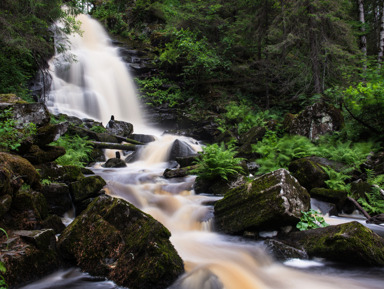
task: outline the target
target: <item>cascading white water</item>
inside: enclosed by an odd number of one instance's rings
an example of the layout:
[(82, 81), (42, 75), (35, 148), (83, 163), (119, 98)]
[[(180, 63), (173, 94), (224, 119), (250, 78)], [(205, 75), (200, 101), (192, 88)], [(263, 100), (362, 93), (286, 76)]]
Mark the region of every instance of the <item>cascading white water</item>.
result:
[[(186, 272), (170, 289), (284, 289), (309, 289), (372, 288), (379, 289), (380, 286), (359, 283), (354, 279), (339, 279), (335, 277), (312, 275), (291, 269), (273, 261), (258, 243), (238, 238), (222, 235), (212, 231), (211, 221), (213, 214), (213, 207), (205, 205), (219, 199), (214, 196), (195, 195), (192, 188), (194, 176), (168, 181), (161, 176), (168, 164), (165, 158), (176, 136), (166, 136), (148, 146), (142, 152), (139, 160), (130, 164), (125, 168), (113, 169), (93, 168), (94, 172), (107, 180), (109, 193), (113, 196), (125, 199), (144, 211), (150, 214), (169, 229), (172, 234), (171, 241), (184, 261)], [(52, 110), (82, 117), (92, 117), (105, 122), (114, 114), (116, 119), (131, 121), (135, 125), (141, 122), (140, 110), (124, 65), (119, 59), (116, 49), (109, 45), (109, 39), (98, 23), (86, 16), (81, 16), (83, 36), (71, 36), (72, 52), (78, 60), (70, 66), (59, 54), (52, 63), (54, 85), (50, 98)], [(317, 266), (323, 266), (323, 263), (313, 262)], [(94, 288), (92, 283), (89, 287), (75, 287), (78, 288)]]
[(50, 67), (52, 78), (52, 85), (47, 104), (53, 113), (63, 113), (83, 118), (91, 118), (102, 122), (105, 126), (113, 114), (117, 120), (132, 122), (137, 127), (143, 126), (143, 117), (132, 80), (125, 64), (119, 56), (117, 48), (111, 45), (111, 41), (104, 29), (97, 21), (86, 15), (80, 15), (75, 18), (81, 22), (81, 34), (72, 34), (65, 38), (55, 39), (61, 43), (55, 45), (69, 45), (69, 51), (57, 54), (50, 62)]

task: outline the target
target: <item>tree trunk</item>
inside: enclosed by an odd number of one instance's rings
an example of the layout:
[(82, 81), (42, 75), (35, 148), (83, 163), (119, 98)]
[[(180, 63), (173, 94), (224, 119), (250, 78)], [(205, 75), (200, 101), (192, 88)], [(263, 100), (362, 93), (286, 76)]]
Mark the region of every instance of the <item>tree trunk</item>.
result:
[(360, 47), (363, 54), (363, 62), (364, 60), (363, 68), (365, 72), (367, 67), (366, 61), (367, 53), (367, 41), (365, 31), (366, 33), (365, 26), (365, 22), (364, 5), (364, 1), (362, 0), (358, 0), (358, 5), (359, 19), (361, 26), (361, 30), (360, 28), (361, 33), (360, 42)]
[(309, 20), (308, 19), (309, 31), (310, 57), (312, 65), (312, 74), (314, 85), (314, 89), (315, 93), (320, 94), (324, 91), (322, 91), (321, 78), (321, 65), (319, 59), (319, 48), (317, 36), (316, 31), (315, 33), (316, 25), (313, 16), (315, 13), (313, 5), (312, 6), (311, 1), (307, 1), (307, 9)]
[(383, 60), (384, 52), (384, 4), (382, 8), (381, 6), (381, 21), (380, 30), (379, 45), (378, 62), (380, 67)]

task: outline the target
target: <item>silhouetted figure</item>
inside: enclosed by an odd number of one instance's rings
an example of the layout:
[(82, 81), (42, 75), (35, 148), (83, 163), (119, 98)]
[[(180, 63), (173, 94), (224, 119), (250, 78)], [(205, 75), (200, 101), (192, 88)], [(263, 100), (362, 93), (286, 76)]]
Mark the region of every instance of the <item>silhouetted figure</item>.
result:
[(112, 128), (114, 123), (114, 115), (111, 115), (111, 118), (107, 125), (107, 127)]
[(120, 152), (118, 151), (116, 151), (115, 154), (116, 158), (119, 159), (121, 158)]

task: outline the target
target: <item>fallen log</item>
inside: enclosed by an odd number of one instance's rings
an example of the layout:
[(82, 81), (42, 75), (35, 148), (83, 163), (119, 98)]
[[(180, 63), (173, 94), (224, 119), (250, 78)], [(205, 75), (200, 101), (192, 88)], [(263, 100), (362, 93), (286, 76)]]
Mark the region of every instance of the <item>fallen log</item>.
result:
[(96, 148), (107, 149), (114, 149), (130, 151), (134, 151), (139, 147), (140, 147), (139, 145), (129, 144), (124, 144), (112, 143), (104, 142), (90, 141), (92, 145)]

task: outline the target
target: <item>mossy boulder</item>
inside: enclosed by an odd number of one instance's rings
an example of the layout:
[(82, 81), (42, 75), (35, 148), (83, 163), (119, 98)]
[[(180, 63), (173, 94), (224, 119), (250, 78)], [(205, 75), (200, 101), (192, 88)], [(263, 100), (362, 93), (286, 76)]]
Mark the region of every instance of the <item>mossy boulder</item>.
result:
[(342, 115), (341, 111), (330, 105), (323, 103), (316, 103), (312, 105), (305, 108), (301, 113), (296, 116), (290, 114), (285, 117), (284, 124), (286, 131), (291, 134), (295, 134), (305, 136), (312, 140), (316, 140), (322, 135), (336, 131), (340, 130), (344, 125), (344, 119)]
[(355, 221), (343, 224), (299, 232), (290, 233), (284, 241), (288, 244), (295, 247), (304, 249), (310, 257), (319, 257), (338, 262), (350, 264), (377, 266), (384, 266), (384, 239), (376, 234), (366, 227)]
[(12, 118), (18, 121), (18, 126), (15, 127), (19, 129), (22, 128), (24, 124), (30, 123), (34, 123), (37, 127), (41, 127), (47, 125), (50, 121), (50, 115), (48, 110), (45, 104), (41, 103), (13, 103), (15, 104), (3, 105), (1, 106), (5, 109), (12, 108)]
[(299, 182), (299, 183), (309, 191), (313, 188), (322, 187), (326, 187), (325, 181), (330, 179), (328, 175), (323, 168), (319, 164), (308, 158), (304, 158), (293, 161), (289, 165), (289, 170), (292, 174)]
[(64, 123), (56, 124), (48, 124), (42, 127), (37, 130), (37, 134), (34, 137), (34, 143), (40, 146), (43, 146), (47, 145), (56, 140), (67, 131), (69, 124), (68, 122), (62, 122)]
[(54, 163), (46, 163), (44, 164), (36, 165), (36, 168), (38, 168), (42, 179), (47, 179), (53, 182), (69, 184), (73, 182), (79, 181), (85, 177), (83, 173), (82, 168), (75, 166), (58, 166)]
[(36, 145), (32, 145), (27, 152), (23, 154), (23, 157), (29, 161), (33, 164), (36, 165), (44, 163), (51, 162), (64, 155), (66, 152), (64, 148), (59, 146), (48, 146), (40, 147)]
[(169, 241), (170, 233), (166, 228), (150, 216), (144, 213), (129, 203), (121, 199), (113, 198), (106, 194), (95, 199), (64, 231), (60, 236), (58, 245), (61, 253), (65, 258), (91, 274), (99, 276), (104, 276), (120, 285), (134, 289), (159, 288), (166, 288), (173, 283), (184, 270), (182, 261), (173, 246)]
[(226, 193), (223, 199), (219, 200), (214, 206), (215, 220), (216, 228), (220, 231), (231, 234), (240, 234), (246, 231), (277, 230), (284, 226), (295, 225), (299, 221), (302, 214), (301, 211), (307, 211), (310, 206), (310, 195), (288, 171), (284, 169), (279, 170), (269, 173), (257, 178), (250, 182), (235, 188)]
[(86, 177), (78, 181), (71, 183), (69, 186), (73, 202), (76, 204), (81, 202), (87, 199), (97, 196), (102, 188), (106, 185), (106, 183), (102, 177), (98, 176), (94, 175), (96, 176), (92, 176)]
[(56, 240), (54, 231), (49, 229), (42, 230), (20, 231), (9, 232), (9, 239), (0, 244), (0, 248), (1, 252), (0, 257), (0, 261), (4, 263), (7, 272), (3, 275), (7, 284), (12, 288), (16, 287), (18, 285), (35, 280), (44, 276), (58, 269), (62, 265), (56, 249)]
[(19, 156), (3, 152), (0, 152), (0, 167), (3, 167), (11, 172), (12, 178), (21, 178), (25, 183), (29, 185), (33, 188), (40, 188), (40, 177), (34, 166), (26, 159)]
[(81, 137), (86, 137), (92, 140), (99, 141), (99, 142), (116, 143), (120, 143), (120, 142), (119, 138), (108, 133), (98, 133), (88, 129), (70, 125), (68, 129), (68, 132), (73, 135), (78, 135)]
[(249, 157), (253, 158), (257, 156), (256, 155), (253, 151), (252, 146), (252, 144), (255, 144), (263, 138), (266, 132), (266, 128), (264, 127), (252, 127), (249, 131), (244, 134), (240, 135), (239, 142), (239, 146), (240, 144), (239, 151), (238, 149), (239, 156), (245, 157)]
[(103, 166), (103, 167), (110, 168), (118, 168), (125, 167), (127, 166), (125, 161), (119, 158), (111, 158), (107, 160)]
[(315, 198), (319, 200), (335, 204), (337, 206), (338, 210), (341, 210), (345, 203), (347, 199), (347, 192), (342, 190), (334, 190), (326, 188), (313, 188), (310, 192), (311, 197)]

